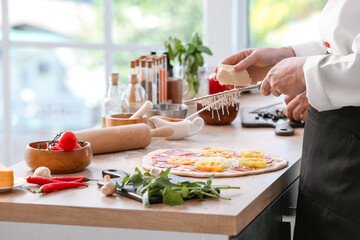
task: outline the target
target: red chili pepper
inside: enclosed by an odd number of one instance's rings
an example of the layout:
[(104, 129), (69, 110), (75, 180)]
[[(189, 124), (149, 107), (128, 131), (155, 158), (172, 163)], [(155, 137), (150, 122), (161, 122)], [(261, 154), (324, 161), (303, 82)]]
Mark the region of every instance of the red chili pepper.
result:
[(41, 185), (52, 183), (60, 182), (60, 181), (53, 179), (45, 177), (37, 176), (28, 176), (26, 180), (27, 180), (28, 183), (31, 183)]
[(80, 176), (76, 177), (78, 176), (64, 176), (62, 177), (52, 177), (53, 180), (63, 181), (68, 182), (68, 181), (85, 182), (93, 180), (86, 177)]
[(68, 189), (73, 188), (80, 187), (85, 186), (83, 187), (88, 187), (88, 185), (78, 182), (54, 182), (56, 183), (51, 183), (43, 185), (39, 190), (39, 193), (50, 193), (55, 191), (58, 190)]

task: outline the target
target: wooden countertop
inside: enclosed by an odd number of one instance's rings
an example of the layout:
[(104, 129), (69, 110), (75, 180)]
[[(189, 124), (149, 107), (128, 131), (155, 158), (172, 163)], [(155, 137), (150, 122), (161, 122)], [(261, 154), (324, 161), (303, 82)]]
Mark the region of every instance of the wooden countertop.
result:
[[(184, 206), (170, 207), (163, 204), (154, 204), (148, 209), (143, 208), (142, 203), (120, 196), (105, 197), (101, 194), (95, 182), (91, 182), (88, 188), (72, 190), (66, 190), (45, 195), (33, 194), (23, 188), (14, 189), (10, 192), (0, 194), (0, 221), (17, 222), (43, 223), (139, 229), (145, 229), (171, 231), (236, 235), (245, 227), (295, 180), (299, 174), (303, 129), (295, 129), (295, 136), (287, 137), (276, 136), (273, 128), (242, 128), (239, 115), (232, 124), (227, 126), (207, 126), (198, 134), (187, 139), (178, 141), (169, 141), (162, 139), (153, 139), (151, 145), (144, 149), (108, 154), (96, 155), (90, 166), (84, 171), (73, 175), (85, 175), (91, 178), (100, 179), (102, 169), (115, 168), (130, 172), (136, 167), (140, 167), (142, 157), (149, 152), (162, 148), (187, 148), (210, 147), (248, 148), (276, 154), (288, 158), (289, 166), (284, 169), (271, 173), (242, 177), (214, 179), (214, 184), (228, 184), (232, 186), (241, 186), (240, 190), (223, 190), (221, 195), (232, 198), (229, 200), (208, 199), (204, 201), (196, 200), (188, 200)], [(241, 97), (241, 107), (248, 106), (260, 107), (282, 100), (253, 93)], [(11, 167), (16, 176), (24, 177), (33, 174), (23, 161)]]

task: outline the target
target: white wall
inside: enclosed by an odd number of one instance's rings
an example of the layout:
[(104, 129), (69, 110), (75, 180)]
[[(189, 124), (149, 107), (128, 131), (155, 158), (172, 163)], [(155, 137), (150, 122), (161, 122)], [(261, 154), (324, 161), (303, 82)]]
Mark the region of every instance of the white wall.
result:
[(216, 67), (218, 63), (228, 56), (246, 47), (247, 45), (247, 0), (204, 0), (204, 15), (205, 29), (204, 27), (205, 36), (204, 43), (213, 51), (213, 56), (206, 56), (206, 61), (211, 71)]

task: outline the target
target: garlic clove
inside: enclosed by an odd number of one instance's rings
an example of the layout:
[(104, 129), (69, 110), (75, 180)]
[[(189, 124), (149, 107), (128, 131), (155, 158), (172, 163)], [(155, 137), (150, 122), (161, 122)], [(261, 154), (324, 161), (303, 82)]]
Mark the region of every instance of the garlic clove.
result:
[(34, 175), (35, 176), (39, 176), (44, 177), (51, 178), (51, 172), (49, 168), (45, 167), (38, 167), (34, 172), (33, 176)]
[(101, 192), (106, 196), (110, 196), (114, 194), (116, 191), (116, 187), (115, 183), (114, 183), (110, 180), (110, 176), (109, 175), (105, 175), (104, 178), (104, 184), (101, 188)]
[(106, 183), (101, 187), (101, 191), (105, 196), (109, 196), (113, 195), (116, 191), (116, 185), (112, 182), (108, 182)]
[(161, 175), (164, 171), (160, 169), (154, 168), (153, 167), (150, 171), (150, 175), (153, 177), (157, 177)]

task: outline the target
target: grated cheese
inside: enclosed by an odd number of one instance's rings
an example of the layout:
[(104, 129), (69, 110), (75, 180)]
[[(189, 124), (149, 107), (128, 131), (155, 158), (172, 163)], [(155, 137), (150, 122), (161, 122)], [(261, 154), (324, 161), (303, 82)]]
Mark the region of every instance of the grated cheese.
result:
[(205, 106), (207, 110), (219, 110), (221, 109), (224, 113), (224, 107), (233, 106), (238, 104), (235, 103), (238, 103), (241, 96), (241, 91), (229, 91), (229, 92), (222, 95), (214, 96), (206, 98), (200, 101), (200, 102), (204, 108)]
[(212, 162), (220, 162), (225, 165), (225, 168), (228, 168), (239, 167), (240, 165), (239, 161), (236, 159), (231, 158), (217, 157), (201, 157), (196, 161), (200, 161), (204, 160)]

